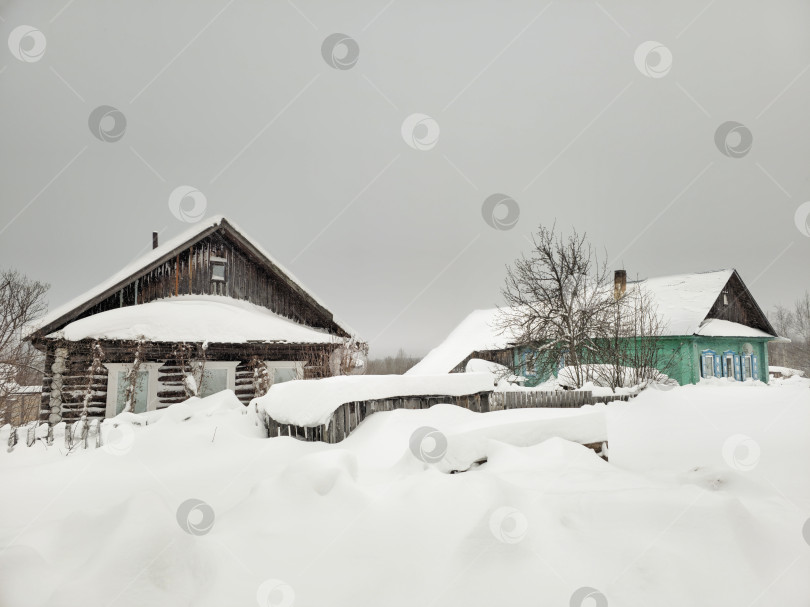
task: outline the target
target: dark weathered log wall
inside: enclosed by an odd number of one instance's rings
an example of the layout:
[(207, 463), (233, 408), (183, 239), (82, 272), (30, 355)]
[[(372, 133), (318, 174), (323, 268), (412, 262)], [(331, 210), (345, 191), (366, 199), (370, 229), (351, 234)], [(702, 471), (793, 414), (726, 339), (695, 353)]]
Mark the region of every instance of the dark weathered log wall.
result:
[[(253, 369), (250, 363), (254, 355), (264, 361), (282, 360), (287, 361), (305, 361), (304, 379), (325, 377), (330, 374), (328, 360), (331, 352), (341, 344), (282, 344), (249, 343), (245, 344), (210, 344), (206, 351), (206, 361), (238, 361), (235, 378), (235, 394), (244, 405), (254, 398)], [(65, 362), (65, 371), (61, 374), (62, 386), (60, 390), (62, 420), (69, 423), (80, 419), (88, 384), (89, 370), (92, 360), (92, 340), (73, 342), (43, 340), (42, 346), (46, 355), (40, 419), (48, 422), (52, 394), (54, 353), (57, 347), (65, 347), (68, 352)], [(144, 347), (144, 362), (162, 362), (158, 372), (158, 409), (186, 400), (180, 364), (174, 357), (175, 343), (146, 343)], [(106, 368), (102, 367), (102, 372), (90, 378), (91, 397), (88, 411), (90, 418), (104, 418), (106, 411), (108, 377)], [(100, 341), (104, 354), (102, 363), (133, 363), (136, 343), (127, 341)]]
[[(271, 272), (225, 235), (215, 232), (121, 289), (82, 313), (77, 319), (120, 307), (144, 303), (158, 299), (181, 295), (223, 295), (247, 301), (267, 308), (280, 315), (310, 326), (329, 330), (345, 337), (345, 332), (336, 324), (329, 313), (312, 305), (302, 294), (300, 288), (294, 287)], [(225, 281), (212, 280), (212, 258), (225, 259)]]
[(723, 292), (715, 301), (707, 317), (739, 323), (747, 326), (751, 326), (770, 333), (772, 330), (765, 316), (748, 292), (743, 282), (733, 273), (724, 291), (729, 303), (725, 304)]

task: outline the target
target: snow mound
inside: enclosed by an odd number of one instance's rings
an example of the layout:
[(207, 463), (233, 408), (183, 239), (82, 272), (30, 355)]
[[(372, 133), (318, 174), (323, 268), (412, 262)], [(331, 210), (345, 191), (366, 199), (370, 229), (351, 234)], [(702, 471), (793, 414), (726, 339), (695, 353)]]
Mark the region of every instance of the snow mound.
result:
[[(810, 529), (810, 441), (810, 379), (796, 378), (790, 382), (751, 390), (739, 384), (683, 386), (669, 391), (645, 390), (630, 402), (583, 408), (577, 412), (533, 409), (477, 413), (448, 405), (373, 414), (341, 444), (306, 443), (287, 437), (244, 436), (242, 422), (257, 421), (251, 408), (230, 408), (231, 395), (194, 401), (176, 420), (167, 410), (139, 427), (116, 417), (119, 428), (131, 426), (135, 435), (128, 451), (87, 450), (68, 457), (57, 449), (19, 448), (0, 455), (0, 475), (4, 491), (0, 512), (0, 605), (18, 607), (233, 605), (302, 605), (408, 607), (433, 604), (443, 607), (557, 605), (641, 605), (805, 607), (810, 603), (810, 579), (807, 574)], [(420, 428), (434, 428), (451, 439), (477, 430), (530, 424), (602, 411), (610, 444), (610, 463), (583, 446), (556, 437), (523, 447), (492, 439), (486, 443), (487, 464), (452, 476), (415, 456), (410, 439)], [(574, 601), (582, 588), (592, 588), (590, 601)], [(738, 454), (734, 444), (749, 446)]]
[(464, 432), (452, 433), (447, 436), (447, 451), (439, 466), (445, 471), (463, 471), (469, 469), (474, 463), (490, 458), (490, 452), (498, 442), (518, 447), (525, 447), (538, 444), (549, 439), (556, 438), (582, 444), (591, 444), (607, 441), (607, 430), (604, 410), (591, 411), (574, 409), (569, 415), (530, 421), (526, 420), (489, 425)]

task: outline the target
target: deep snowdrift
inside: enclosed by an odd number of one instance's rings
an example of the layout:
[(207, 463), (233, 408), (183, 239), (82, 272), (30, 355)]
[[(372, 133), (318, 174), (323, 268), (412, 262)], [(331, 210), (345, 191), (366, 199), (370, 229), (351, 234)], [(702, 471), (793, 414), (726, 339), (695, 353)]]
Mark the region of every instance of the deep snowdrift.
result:
[[(810, 514), (810, 381), (793, 377), (771, 386), (731, 385), (721, 382), (666, 391), (647, 390), (632, 402), (586, 407), (578, 412), (523, 410), (478, 414), (444, 404), (425, 411), (398, 411), (371, 415), (350, 438), (338, 445), (310, 444), (287, 438), (262, 439), (255, 414), (226, 393), (184, 403), (152, 417), (148, 426), (123, 431), (117, 448), (63, 454), (63, 448), (22, 447), (0, 455), (0, 606), (192, 605), (403, 606), (653, 605), (806, 607), (810, 599), (810, 528), (804, 526)], [(556, 438), (523, 448), (489, 440), (486, 464), (461, 474), (446, 474), (426, 460), (453, 448), (454, 438), (509, 423), (540, 424), (542, 419), (605, 414), (610, 442), (610, 464), (582, 446)]]

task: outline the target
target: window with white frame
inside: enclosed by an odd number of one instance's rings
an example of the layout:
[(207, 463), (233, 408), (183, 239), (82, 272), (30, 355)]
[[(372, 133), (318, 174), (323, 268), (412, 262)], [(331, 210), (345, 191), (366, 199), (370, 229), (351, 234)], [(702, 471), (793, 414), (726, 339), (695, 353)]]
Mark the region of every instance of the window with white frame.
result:
[(270, 385), (298, 379), (303, 379), (304, 375), (304, 361), (265, 361), (268, 371), (269, 380)]
[(125, 410), (127, 403), (127, 396), (131, 386), (133, 390), (131, 411), (135, 413), (141, 413), (155, 409), (158, 402), (158, 369), (161, 363), (154, 363), (144, 362), (139, 365), (134, 377), (132, 373), (133, 363), (103, 363), (108, 370), (106, 417), (114, 417)]
[(209, 258), (211, 273), (211, 280), (221, 282), (225, 281), (225, 275), (227, 259), (223, 257), (211, 256)]
[(235, 374), (238, 361), (206, 361), (204, 365), (203, 372), (198, 390), (198, 396), (202, 398), (219, 392), (226, 389), (235, 390)]
[(710, 353), (704, 353), (703, 356), (704, 362), (703, 367), (704, 373), (704, 377), (713, 377), (715, 374), (715, 359), (714, 354)]
[(745, 355), (744, 358), (743, 370), (744, 374), (743, 379), (753, 379), (752, 359), (751, 355)]

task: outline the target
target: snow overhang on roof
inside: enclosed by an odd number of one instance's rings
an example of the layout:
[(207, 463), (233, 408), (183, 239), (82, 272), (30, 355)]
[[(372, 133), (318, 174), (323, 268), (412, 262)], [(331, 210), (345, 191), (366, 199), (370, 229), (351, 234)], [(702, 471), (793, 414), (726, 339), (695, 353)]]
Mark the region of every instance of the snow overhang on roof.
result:
[(338, 343), (342, 338), (327, 331), (306, 326), (280, 316), (263, 307), (251, 303), (222, 296), (179, 296), (136, 305), (113, 309), (80, 319), (51, 334), (47, 338), (74, 341), (86, 339), (134, 340), (143, 339), (155, 342), (183, 342), (242, 343), (258, 341), (272, 343), (303, 344)]
[(773, 339), (773, 336), (766, 332), (756, 328), (725, 320), (717, 319), (706, 319), (700, 325), (695, 335), (711, 337), (731, 337), (754, 338), (764, 338)]
[(245, 235), (240, 228), (220, 215), (216, 215), (203, 220), (194, 226), (146, 253), (117, 272), (106, 280), (53, 310), (30, 325), (28, 337), (34, 337), (41, 332), (49, 333), (56, 329), (93, 305), (100, 299), (109, 296), (127, 284), (137, 276), (170, 259), (199, 240), (220, 229), (224, 229), (227, 234), (249, 248), (306, 300), (331, 319), (334, 324), (350, 336), (356, 333), (347, 325), (339, 321), (313, 293), (305, 287), (301, 281), (285, 268), (264, 249)]

